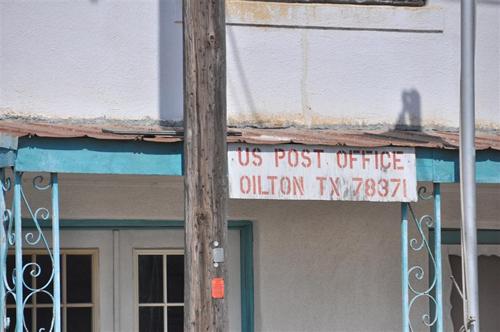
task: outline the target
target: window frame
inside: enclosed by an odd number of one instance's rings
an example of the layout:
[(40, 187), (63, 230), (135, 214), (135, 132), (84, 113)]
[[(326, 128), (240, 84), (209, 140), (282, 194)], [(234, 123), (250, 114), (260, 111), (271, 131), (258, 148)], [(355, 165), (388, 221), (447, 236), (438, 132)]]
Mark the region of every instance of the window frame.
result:
[[(62, 322), (61, 329), (63, 332), (67, 332), (67, 308), (92, 308), (92, 332), (99, 332), (99, 314), (100, 310), (99, 285), (99, 248), (61, 248), (60, 253), (62, 257), (61, 262), (61, 318)], [(67, 262), (66, 255), (91, 255), (91, 271), (92, 275), (91, 282), (91, 291), (92, 301), (88, 303), (67, 303), (67, 273), (66, 275)], [(31, 332), (37, 332), (36, 325), (36, 308), (49, 308), (53, 306), (53, 303), (37, 303), (35, 295), (32, 302), (25, 305), (25, 309), (31, 309), (31, 315), (32, 323)], [(31, 262), (36, 262), (36, 256), (48, 256), (47, 250), (40, 248), (23, 249), (23, 256), (31, 256)], [(16, 309), (16, 303), (6, 304), (6, 309)], [(7, 256), (15, 256), (14, 250), (9, 250)], [(32, 277), (32, 282), (36, 281), (37, 277)]]
[[(133, 275), (134, 285), (134, 331), (139, 331), (139, 309), (142, 307), (161, 307), (163, 310), (163, 323), (164, 331), (168, 331), (168, 307), (184, 307), (184, 302), (180, 303), (177, 302), (173, 303), (168, 303), (167, 292), (167, 256), (179, 255), (183, 256), (185, 252), (184, 249), (178, 248), (168, 249), (156, 248), (152, 249), (142, 248), (135, 248), (133, 251), (133, 269), (134, 277)], [(162, 270), (163, 274), (163, 303), (151, 303), (143, 304), (139, 303), (139, 255), (155, 255), (162, 256), (162, 262), (163, 266)]]

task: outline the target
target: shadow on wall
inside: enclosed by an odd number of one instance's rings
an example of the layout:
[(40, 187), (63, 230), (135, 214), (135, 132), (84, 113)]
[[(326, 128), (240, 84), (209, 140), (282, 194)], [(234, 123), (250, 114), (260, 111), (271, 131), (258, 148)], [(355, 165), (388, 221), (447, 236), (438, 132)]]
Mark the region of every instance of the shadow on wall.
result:
[(407, 90), (403, 90), (401, 98), (402, 98), (402, 109), (395, 123), (394, 130), (409, 130), (420, 131), (422, 130), (421, 117), (421, 98), (419, 92), (415, 89), (411, 89)]
[[(237, 105), (239, 109), (249, 108), (252, 115), (252, 119), (259, 119), (255, 102), (253, 97), (251, 93), (251, 89), (249, 81), (244, 69), (240, 54), (239, 55), (237, 40), (231, 27), (226, 27), (226, 33), (228, 41), (231, 46), (227, 48), (232, 51), (231, 56), (234, 63), (236, 67), (237, 75), (234, 75), (239, 78), (239, 82), (242, 86), (243, 96), (244, 100), (239, 99), (238, 93), (234, 93), (232, 97)], [(227, 83), (227, 88), (228, 90), (232, 88), (229, 81)]]
[(158, 1), (158, 99), (158, 116), (161, 125), (169, 126), (182, 124), (183, 116), (183, 60), (182, 51), (183, 47), (182, 32), (182, 1)]

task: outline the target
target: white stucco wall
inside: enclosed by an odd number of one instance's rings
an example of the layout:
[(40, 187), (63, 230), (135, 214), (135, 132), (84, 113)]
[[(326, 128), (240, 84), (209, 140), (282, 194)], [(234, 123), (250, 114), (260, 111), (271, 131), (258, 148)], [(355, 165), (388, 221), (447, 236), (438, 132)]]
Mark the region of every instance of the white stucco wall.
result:
[[(399, 124), (457, 127), (459, 103), (459, 1), (445, 0), (430, 0), (423, 8), (405, 8), (401, 7), (262, 3), (239, 0), (227, 0), (227, 49), (228, 115), (230, 124), (294, 125), (309, 126)], [(181, 8), (179, 0), (120, 1), (116, 0), (42, 1), (24, 1), (2, 0), (0, 4), (0, 111), (2, 115), (40, 116), (62, 118), (104, 118), (178, 121), (182, 119), (182, 39)], [(500, 7), (497, 1), (478, 0), (477, 75), (477, 125), (484, 128), (500, 128)]]
[[(229, 218), (252, 220), (254, 224), (255, 331), (343, 331), (399, 331), (401, 315), (400, 294), (400, 205), (395, 203), (312, 202), (230, 200)], [(124, 219), (183, 219), (182, 178), (60, 175), (60, 195), (61, 218), (97, 219), (101, 218)], [(478, 228), (499, 229), (498, 210), (499, 185), (480, 185), (478, 191)], [(457, 227), (459, 223), (458, 186), (445, 184), (442, 189), (444, 227)], [(416, 205), (417, 214), (432, 213), (432, 206), (428, 202)], [(412, 256), (412, 261), (427, 267), (427, 259), (423, 256)], [(34, 206), (42, 204), (41, 196), (29, 193)], [(426, 302), (417, 304), (417, 312), (427, 306)]]

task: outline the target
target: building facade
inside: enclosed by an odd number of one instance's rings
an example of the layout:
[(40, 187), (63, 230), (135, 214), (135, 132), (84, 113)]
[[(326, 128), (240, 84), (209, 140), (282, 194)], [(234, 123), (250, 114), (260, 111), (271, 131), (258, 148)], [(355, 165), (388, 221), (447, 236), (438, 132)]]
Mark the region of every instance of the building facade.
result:
[[(390, 331), (411, 330), (458, 331), (461, 325), (460, 299), (449, 276), (460, 282), (460, 210), (458, 150), (460, 34), (460, 3), (446, 0), (385, 4), (348, 4), (319, 1), (302, 2), (226, 0), (227, 102), (230, 147), (284, 149), (321, 147), (325, 149), (410, 149), (414, 159), (415, 189), (422, 187), (418, 201), (369, 202), (345, 200), (229, 199), (228, 295), (230, 331)], [(182, 136), (174, 130), (182, 125), (182, 4), (181, 0), (113, 1), (90, 0), (73, 2), (6, 1), (0, 2), (0, 146), (5, 208), (10, 211), (2, 229), (3, 293), (8, 331), (55, 329), (60, 325), (62, 331), (176, 331), (182, 329), (183, 223)], [(500, 268), (500, 151), (500, 9), (495, 1), (477, 2), (476, 83), (478, 226), (481, 314), (483, 331), (495, 331), (498, 326), (498, 272)], [(60, 320), (53, 318), (55, 297), (61, 298)], [(57, 275), (62, 280), (57, 290), (52, 286)]]

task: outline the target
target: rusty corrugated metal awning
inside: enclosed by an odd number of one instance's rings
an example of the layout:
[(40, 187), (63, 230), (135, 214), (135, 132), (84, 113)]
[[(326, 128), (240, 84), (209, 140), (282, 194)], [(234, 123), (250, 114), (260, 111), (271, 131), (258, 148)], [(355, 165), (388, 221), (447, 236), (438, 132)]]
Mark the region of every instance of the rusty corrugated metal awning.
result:
[[(354, 130), (335, 130), (329, 129), (325, 130), (313, 129), (241, 129), (242, 134), (241, 137), (232, 137), (228, 138), (228, 142), (242, 142), (260, 144), (280, 144), (291, 143), (309, 145), (343, 146), (366, 147), (400, 146), (409, 147), (422, 147), (446, 149), (459, 149), (459, 133), (447, 131), (386, 131), (378, 130), (374, 131)], [(480, 150), (489, 149), (500, 150), (500, 135), (496, 134), (490, 134), (476, 133), (476, 149)]]
[[(166, 128), (155, 126), (146, 127), (140, 126), (134, 126), (94, 124), (66, 124), (42, 122), (10, 121), (0, 121), (0, 132), (19, 137), (34, 136), (38, 137), (59, 138), (74, 138), (87, 137), (104, 140), (139, 140), (172, 143), (182, 141), (182, 138), (174, 135), (164, 135), (144, 134), (148, 132), (153, 133), (166, 130)], [(108, 132), (108, 130), (117, 131), (124, 131), (142, 133), (140, 134), (119, 134)], [(170, 128), (174, 130), (177, 128)]]
[[(337, 146), (372, 147), (394, 146), (421, 147), (445, 149), (459, 149), (459, 132), (447, 131), (401, 131), (393, 130), (389, 131), (377, 130), (369, 131), (365, 130), (303, 129), (267, 129), (247, 128), (241, 129), (231, 128), (227, 141), (231, 143), (276, 144), (293, 144)], [(139, 140), (156, 142), (171, 143), (182, 141), (182, 135), (173, 135), (172, 132), (182, 133), (182, 128), (168, 128), (157, 126), (130, 126), (110, 124), (66, 124), (42, 122), (11, 121), (1, 120), (0, 125), (0, 132), (19, 137), (31, 136), (59, 138), (68, 138), (87, 137), (105, 140)], [(481, 150), (489, 149), (500, 150), (500, 133), (485, 133), (477, 132), (476, 137), (476, 149)]]

